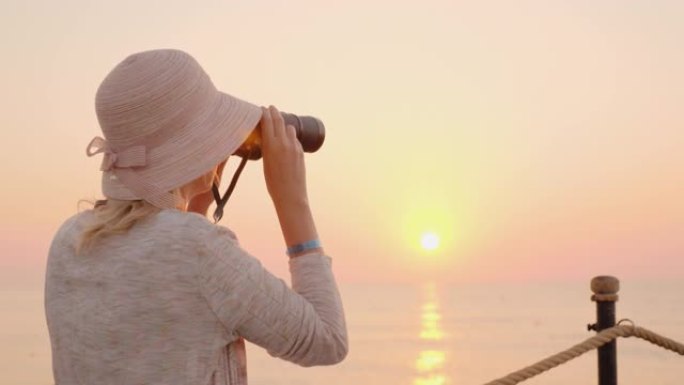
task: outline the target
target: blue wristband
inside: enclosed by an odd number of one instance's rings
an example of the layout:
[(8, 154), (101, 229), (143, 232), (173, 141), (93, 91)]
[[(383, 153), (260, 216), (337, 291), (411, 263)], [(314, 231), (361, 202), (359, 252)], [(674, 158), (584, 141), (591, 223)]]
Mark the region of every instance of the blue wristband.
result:
[(318, 239), (314, 239), (309, 241), (298, 244), (288, 247), (286, 251), (287, 255), (292, 256), (292, 255), (301, 253), (309, 250), (316, 249), (321, 247), (321, 243)]

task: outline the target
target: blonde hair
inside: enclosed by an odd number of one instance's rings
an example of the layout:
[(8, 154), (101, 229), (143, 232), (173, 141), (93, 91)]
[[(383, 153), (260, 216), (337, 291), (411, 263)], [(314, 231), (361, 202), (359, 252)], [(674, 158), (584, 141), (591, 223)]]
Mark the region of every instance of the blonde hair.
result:
[[(94, 219), (83, 231), (79, 242), (76, 248), (77, 255), (89, 248), (98, 240), (114, 234), (121, 234), (125, 233), (137, 223), (152, 215), (157, 214), (161, 209), (144, 200), (137, 200), (129, 201), (109, 199), (95, 202), (94, 207)], [(177, 209), (185, 210), (187, 202), (185, 198), (192, 189), (194, 184), (202, 178), (203, 183), (209, 176), (209, 172), (184, 185), (171, 191), (171, 193), (186, 203)], [(213, 181), (221, 179), (215, 167), (211, 175)]]
[(154, 214), (158, 213), (161, 209), (143, 200), (126, 201), (109, 199), (105, 201), (99, 201), (95, 203), (94, 211), (94, 220), (83, 230), (80, 241), (76, 248), (77, 254), (87, 250), (98, 240), (114, 234), (121, 234), (126, 232), (140, 221)]

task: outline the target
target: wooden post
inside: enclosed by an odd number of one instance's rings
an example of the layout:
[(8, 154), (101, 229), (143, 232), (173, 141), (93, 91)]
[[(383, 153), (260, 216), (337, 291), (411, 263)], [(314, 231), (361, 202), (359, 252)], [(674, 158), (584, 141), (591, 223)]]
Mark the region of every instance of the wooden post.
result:
[[(616, 318), (615, 304), (618, 299), (619, 281), (617, 278), (610, 276), (599, 276), (592, 279), (591, 284), (591, 289), (594, 294), (591, 300), (596, 302), (597, 312), (597, 323), (590, 327), (597, 332), (615, 326)], [(616, 341), (614, 340), (598, 348), (598, 363), (599, 385), (617, 385), (617, 362)]]

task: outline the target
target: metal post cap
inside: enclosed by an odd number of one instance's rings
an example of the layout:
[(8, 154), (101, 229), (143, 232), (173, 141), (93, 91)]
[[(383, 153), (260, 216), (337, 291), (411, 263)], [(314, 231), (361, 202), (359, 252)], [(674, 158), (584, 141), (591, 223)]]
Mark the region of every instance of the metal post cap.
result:
[(597, 276), (591, 280), (591, 289), (593, 293), (598, 294), (616, 294), (619, 290), (619, 281), (617, 278), (610, 276)]

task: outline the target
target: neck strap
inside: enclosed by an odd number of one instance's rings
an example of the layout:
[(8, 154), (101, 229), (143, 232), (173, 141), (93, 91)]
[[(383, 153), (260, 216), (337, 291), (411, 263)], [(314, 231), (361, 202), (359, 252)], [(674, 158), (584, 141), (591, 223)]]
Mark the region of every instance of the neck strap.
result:
[(224, 208), (236, 185), (238, 179), (241, 173), (244, 168), (249, 157), (245, 156), (246, 157), (242, 157), (241, 161), (233, 176), (229, 186), (224, 196), (222, 198), (217, 185), (215, 181), (212, 186), (212, 193), (216, 202), (216, 208), (214, 212), (213, 217), (215, 224), (219, 222), (223, 215)]

